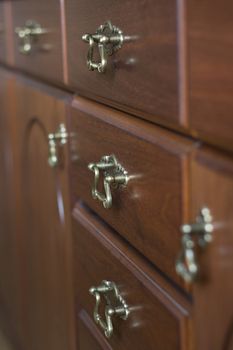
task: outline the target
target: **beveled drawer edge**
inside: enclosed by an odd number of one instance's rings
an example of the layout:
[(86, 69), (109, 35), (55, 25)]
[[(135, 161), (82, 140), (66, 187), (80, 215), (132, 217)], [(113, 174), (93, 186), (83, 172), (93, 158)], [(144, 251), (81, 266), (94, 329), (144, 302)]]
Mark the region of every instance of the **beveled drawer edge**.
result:
[(179, 92), (178, 97), (179, 95), (178, 111), (182, 126), (187, 130), (189, 127), (189, 113), (188, 106), (189, 97), (188, 90), (189, 92), (188, 86), (189, 82), (188, 81), (188, 50), (187, 27), (187, 4), (186, 0), (177, 0), (177, 32), (179, 44), (178, 55), (178, 72), (179, 80), (178, 78), (179, 83), (178, 88)]
[(78, 315), (79, 320), (83, 323), (95, 339), (101, 346), (102, 349), (103, 347), (103, 350), (112, 350), (112, 348), (109, 344), (104, 336), (97, 327), (96, 324), (97, 323), (94, 323), (92, 319), (84, 309), (81, 309)]
[(178, 154), (181, 152), (189, 154), (195, 148), (199, 147), (200, 143), (188, 138), (174, 133), (154, 124), (132, 117), (128, 115), (123, 112), (117, 111), (109, 107), (106, 107), (82, 97), (78, 96), (78, 97), (73, 99), (72, 103), (72, 107), (81, 111), (88, 114), (89, 116), (97, 118), (102, 121), (120, 129), (148, 142), (155, 144), (167, 151), (168, 151), (174, 154)]

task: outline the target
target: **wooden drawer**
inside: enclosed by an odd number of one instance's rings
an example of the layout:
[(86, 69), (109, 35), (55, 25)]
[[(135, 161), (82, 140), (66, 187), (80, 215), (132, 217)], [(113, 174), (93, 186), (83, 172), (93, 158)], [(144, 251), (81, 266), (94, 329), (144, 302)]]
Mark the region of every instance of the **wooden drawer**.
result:
[(188, 2), (188, 33), (190, 57), (190, 114), (192, 131), (194, 135), (203, 138), (211, 143), (233, 151), (233, 101), (232, 97), (233, 87), (233, 39), (232, 35), (233, 27), (233, 2), (229, 0), (222, 2), (205, 0), (198, 2), (192, 0)]
[(33, 25), (39, 24), (45, 32), (39, 35), (31, 36), (31, 49), (27, 54), (23, 53), (24, 41), (20, 40), (17, 33), (14, 34), (14, 42), (15, 60), (17, 67), (35, 75), (43, 78), (57, 82), (63, 82), (62, 44), (61, 23), (61, 17), (60, 2), (56, 0), (52, 0), (48, 1), (44, 0), (39, 1), (35, 0), (28, 1), (24, 0), (13, 1), (12, 7), (14, 31), (17, 28), (24, 28), (27, 22), (28, 26), (32, 21)]
[[(190, 331), (191, 327), (190, 305), (177, 294), (137, 256), (113, 235), (109, 231), (98, 219), (94, 218), (81, 207), (77, 205), (74, 211), (73, 227), (75, 287), (76, 293), (78, 328), (77, 338), (78, 342), (78, 350), (107, 349), (123, 350), (140, 349), (176, 350), (180, 349), (187, 350), (191, 348), (192, 341)], [(130, 311), (128, 318), (124, 320), (113, 316), (113, 333), (107, 342), (104, 338), (104, 334), (101, 328), (97, 328), (92, 320), (95, 303), (95, 299), (88, 291), (93, 286), (97, 286), (106, 279), (115, 283), (121, 295), (127, 303)], [(101, 314), (104, 310), (106, 304), (101, 298)], [(115, 299), (113, 295), (111, 301), (114, 305)]]
[(193, 294), (196, 307), (194, 313), (195, 313), (196, 343), (197, 350), (206, 350), (233, 349), (233, 335), (232, 328), (233, 306), (233, 228), (233, 217), (232, 213), (233, 201), (233, 164), (232, 159), (206, 148), (198, 151), (191, 164), (191, 172), (192, 176), (191, 185), (191, 215), (194, 219), (202, 206), (205, 205), (210, 209), (213, 219), (214, 228), (212, 242), (202, 251), (195, 250), (197, 262), (199, 266), (199, 278), (193, 285)]
[[(189, 155), (194, 146), (192, 142), (139, 120), (134, 120), (126, 115), (114, 111), (78, 97), (74, 102), (71, 111), (71, 130), (74, 137), (71, 144), (72, 162), (72, 191), (75, 196), (80, 198), (85, 202), (109, 224), (162, 270), (178, 283), (180, 281), (175, 272), (175, 267), (174, 263), (180, 246), (180, 225), (187, 220), (188, 210), (187, 202), (188, 190)], [(105, 209), (100, 201), (93, 199), (91, 190), (94, 180), (94, 173), (88, 169), (88, 163), (98, 163), (102, 156), (114, 154), (118, 161), (128, 172), (129, 180), (126, 186), (118, 189), (111, 188), (113, 199), (113, 203), (111, 209)], [(101, 187), (103, 180), (101, 176), (99, 189), (103, 191)]]
[[(179, 103), (179, 99), (182, 94), (183, 80), (179, 65), (182, 59), (179, 50), (179, 41), (177, 23), (181, 19), (182, 7), (178, 1), (161, 0), (131, 1), (105, 1), (68, 0), (66, 4), (67, 24), (67, 45), (68, 55), (69, 85), (77, 89), (79, 93), (127, 111), (131, 111), (142, 117), (153, 121), (171, 125), (180, 125), (185, 123)], [(105, 73), (100, 73), (96, 71), (89, 71), (87, 67), (87, 60), (88, 44), (82, 41), (82, 35), (86, 33), (94, 34), (100, 25), (104, 23), (109, 19), (112, 24), (120, 28), (126, 38), (122, 48), (107, 58), (107, 68)], [(95, 60), (99, 61), (97, 46)]]

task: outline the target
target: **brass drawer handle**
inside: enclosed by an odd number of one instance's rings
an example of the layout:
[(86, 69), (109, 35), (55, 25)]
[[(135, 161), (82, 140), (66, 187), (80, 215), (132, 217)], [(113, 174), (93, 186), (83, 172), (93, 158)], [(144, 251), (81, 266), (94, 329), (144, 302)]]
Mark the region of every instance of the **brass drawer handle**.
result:
[[(83, 41), (89, 44), (89, 49), (87, 55), (87, 65), (88, 69), (92, 71), (96, 70), (100, 73), (105, 72), (107, 64), (107, 57), (111, 55), (115, 52), (121, 48), (124, 41), (124, 37), (122, 31), (111, 23), (109, 20), (105, 24), (100, 26), (97, 30), (95, 34), (85, 34), (81, 37)], [(94, 50), (95, 44), (98, 48), (100, 58), (100, 62), (94, 62)]]
[(48, 136), (49, 153), (48, 160), (48, 164), (53, 168), (59, 165), (60, 163), (59, 155), (58, 153), (58, 149), (59, 147), (64, 145), (67, 143), (68, 135), (66, 128), (64, 124), (60, 124), (56, 132), (54, 133), (50, 133)]
[[(129, 308), (125, 301), (120, 294), (118, 289), (115, 283), (108, 281), (104, 280), (98, 287), (91, 287), (89, 291), (91, 295), (95, 297), (96, 302), (93, 315), (95, 321), (103, 330), (106, 337), (109, 338), (113, 335), (113, 329), (112, 316), (118, 316), (124, 320), (128, 318), (129, 312), (130, 314)], [(101, 301), (101, 296), (102, 294), (106, 303), (105, 310), (105, 319), (104, 321), (99, 312), (99, 309)], [(111, 302), (113, 302), (114, 306), (111, 305)]]
[(211, 213), (209, 209), (205, 207), (206, 208), (202, 208), (199, 214), (196, 219), (196, 223), (190, 224), (185, 224), (181, 227), (182, 235), (182, 250), (177, 260), (176, 265), (176, 270), (177, 274), (183, 278), (185, 282), (189, 283), (194, 281), (198, 274), (199, 270), (195, 250), (195, 246), (197, 245), (202, 248), (205, 248), (212, 240), (213, 225)]
[[(128, 181), (128, 174), (126, 170), (119, 164), (114, 154), (109, 156), (104, 156), (101, 158), (99, 163), (90, 163), (88, 166), (89, 169), (94, 172), (94, 183), (92, 189), (92, 195), (93, 199), (97, 199), (103, 203), (104, 208), (108, 209), (112, 207), (112, 203), (111, 184), (115, 189), (122, 185), (126, 185)], [(101, 193), (98, 189), (98, 185), (100, 176), (100, 170), (103, 170), (104, 184), (105, 194)]]
[(37, 40), (40, 35), (47, 33), (47, 29), (42, 28), (40, 24), (32, 20), (28, 20), (23, 27), (19, 27), (15, 28), (15, 32), (18, 36), (19, 40), (19, 52), (25, 55), (30, 54), (32, 50), (33, 45)]

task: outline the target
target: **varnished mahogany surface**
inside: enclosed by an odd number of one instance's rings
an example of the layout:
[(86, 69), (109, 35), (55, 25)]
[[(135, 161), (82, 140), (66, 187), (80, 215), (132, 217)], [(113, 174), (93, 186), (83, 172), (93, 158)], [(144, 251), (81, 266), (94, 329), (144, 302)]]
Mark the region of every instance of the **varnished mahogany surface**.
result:
[[(85, 311), (92, 317), (96, 299), (88, 293), (90, 287), (99, 285), (103, 279), (115, 282), (130, 308), (130, 314), (128, 319), (124, 321), (115, 317), (113, 322), (114, 326), (114, 332), (108, 342), (114, 350), (140, 350), (144, 348), (150, 350), (154, 349), (163, 350), (179, 349), (186, 350), (191, 349), (192, 339), (190, 332), (191, 319), (189, 304), (181, 298), (179, 294), (166, 284), (159, 284), (161, 277), (156, 281), (156, 274), (147, 275), (147, 270), (152, 271), (147, 265), (114, 235), (96, 218), (77, 205), (73, 212), (74, 219), (73, 224), (74, 272), (75, 289), (78, 317), (80, 318)], [(77, 338), (83, 328), (79, 328)], [(91, 333), (97, 332), (90, 327)], [(101, 349), (107, 349), (103, 345)], [(81, 345), (78, 350), (82, 349)]]
[(68, 191), (68, 162), (66, 146), (62, 151), (63, 157), (63, 166), (53, 169), (48, 166), (48, 133), (55, 132), (60, 122), (66, 122), (66, 110), (65, 103), (67, 95), (59, 91), (17, 77), (11, 96), (11, 109), (12, 127), (14, 134), (14, 161), (15, 169), (14, 176), (15, 188), (17, 188), (17, 215), (15, 219), (17, 223), (18, 248), (20, 254), (19, 273), (21, 312), (20, 327), (21, 343), (24, 350), (42, 350), (60, 349), (74, 350), (73, 298), (71, 276), (72, 272), (71, 261), (70, 213)]
[(89, 316), (87, 312), (85, 310), (81, 310), (78, 315), (77, 320), (77, 328), (78, 332), (77, 343), (77, 348), (80, 350), (112, 350), (112, 348), (110, 344), (109, 344), (107, 340), (97, 327), (97, 326), (94, 321), (92, 315)]
[[(71, 169), (72, 183), (72, 193), (83, 200), (126, 239), (137, 248), (171, 278), (177, 282), (182, 284), (175, 271), (175, 262), (180, 244), (180, 225), (187, 220), (188, 208), (187, 204), (189, 167), (189, 154), (196, 145), (188, 140), (155, 127), (152, 128), (143, 121), (135, 120), (122, 113), (101, 106), (78, 97), (73, 103), (73, 107), (70, 111), (71, 117), (71, 132), (73, 136), (71, 143), (72, 163)], [(104, 209), (100, 202), (92, 198), (91, 190), (95, 176), (88, 168), (88, 163), (99, 162), (102, 156), (115, 154), (117, 159), (128, 172), (130, 178), (126, 187), (116, 190), (112, 189), (113, 199), (112, 209)], [(103, 183), (102, 177), (99, 182)]]
[(14, 81), (14, 76), (0, 68), (0, 104), (1, 108), (0, 113), (0, 199), (0, 287), (0, 328), (10, 340), (10, 342), (20, 350), (20, 317), (21, 313), (20, 290), (20, 271), (19, 264), (20, 260), (18, 246), (19, 241), (18, 238), (19, 227), (17, 223), (17, 209), (16, 196), (14, 182), (14, 173), (16, 170), (13, 161), (13, 137), (11, 127), (11, 117), (10, 106)]
[(232, 158), (228, 158), (209, 149), (204, 149), (197, 152), (191, 166), (192, 179), (191, 184), (191, 190), (192, 208), (191, 213), (194, 219), (200, 208), (204, 205), (208, 206), (212, 213), (214, 225), (213, 240), (203, 252), (198, 255), (198, 259), (201, 275), (199, 280), (194, 283), (194, 307), (196, 349), (201, 350), (205, 350), (209, 349), (214, 350), (233, 350), (233, 344), (233, 252), (233, 217), (232, 213), (233, 203), (233, 165)]
[(63, 59), (62, 50), (63, 48), (61, 26), (61, 13), (60, 2), (56, 0), (39, 0), (41, 1), (33, 0), (28, 1), (26, 0), (18, 0), (12, 2), (13, 29), (24, 26), (27, 20), (33, 20), (40, 24), (42, 28), (46, 29), (48, 32), (39, 36), (36, 43), (33, 46), (32, 52), (28, 55), (24, 55), (19, 52), (19, 41), (18, 37), (14, 32), (14, 45), (15, 63), (17, 67), (32, 74), (57, 83), (63, 82), (63, 64), (62, 57)]
[(227, 149), (233, 151), (233, 101), (232, 97), (233, 89), (233, 39), (232, 35), (233, 27), (233, 4), (232, 0), (216, 1), (205, 0), (201, 1), (191, 0), (187, 2), (188, 6), (188, 13), (187, 17), (188, 29), (189, 69), (190, 75), (190, 123), (193, 134), (213, 144)]
[[(118, 107), (127, 111), (132, 111), (141, 117), (170, 125), (184, 125), (184, 121), (179, 100), (182, 94), (183, 82), (180, 65), (181, 55), (179, 48), (180, 42), (177, 23), (182, 23), (182, 5), (180, 1), (155, 0), (109, 1), (103, 0), (99, 1), (83, 0), (67, 0), (66, 5), (68, 72), (68, 84), (79, 93)], [(105, 22), (109, 20), (123, 31), (124, 35), (131, 39), (125, 42), (120, 50), (108, 58), (107, 71), (103, 74), (89, 71), (86, 64), (88, 45), (82, 41), (82, 35), (86, 33), (95, 33), (98, 27)], [(94, 58), (98, 60), (98, 52)]]

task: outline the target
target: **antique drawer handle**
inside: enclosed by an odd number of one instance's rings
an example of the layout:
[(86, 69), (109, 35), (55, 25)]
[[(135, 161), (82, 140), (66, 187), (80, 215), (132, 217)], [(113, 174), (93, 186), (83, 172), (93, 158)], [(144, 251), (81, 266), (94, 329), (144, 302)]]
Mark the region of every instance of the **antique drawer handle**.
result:
[[(129, 312), (129, 308), (125, 301), (119, 293), (119, 291), (115, 283), (108, 281), (104, 280), (98, 287), (91, 287), (89, 291), (91, 295), (95, 297), (96, 302), (93, 315), (95, 321), (103, 330), (106, 337), (110, 338), (113, 333), (113, 329), (112, 316), (118, 316), (124, 320), (128, 319)], [(101, 301), (102, 294), (106, 303), (105, 310), (105, 319), (104, 321), (99, 312), (99, 309)], [(110, 305), (113, 301), (114, 305)]]
[(48, 135), (49, 153), (48, 160), (48, 164), (53, 168), (59, 165), (60, 164), (58, 152), (59, 147), (64, 145), (67, 143), (68, 135), (66, 128), (64, 124), (60, 124), (56, 132), (55, 133), (51, 133)]
[[(128, 177), (127, 172), (118, 162), (114, 154), (109, 156), (104, 156), (101, 158), (99, 163), (90, 163), (88, 166), (89, 169), (94, 172), (94, 183), (92, 189), (92, 195), (93, 199), (97, 199), (103, 203), (104, 208), (108, 209), (112, 207), (112, 203), (111, 184), (114, 188), (118, 188), (121, 185), (126, 185), (128, 181)], [(104, 184), (105, 194), (99, 192), (98, 187), (99, 180), (100, 176), (100, 170), (103, 170)]]
[(190, 224), (185, 224), (181, 227), (182, 237), (182, 250), (177, 260), (176, 264), (176, 268), (177, 274), (181, 276), (184, 280), (184, 281), (189, 283), (194, 281), (199, 271), (198, 263), (196, 258), (195, 247), (197, 245), (202, 248), (205, 248), (212, 240), (213, 225), (211, 213), (209, 209), (205, 207), (206, 208), (202, 208), (199, 214), (196, 219), (196, 223)]
[(14, 32), (18, 35), (19, 39), (19, 52), (25, 55), (30, 54), (32, 50), (33, 45), (37, 40), (40, 35), (47, 33), (47, 30), (42, 28), (41, 25), (36, 22), (32, 20), (28, 20), (23, 27), (17, 27)]
[[(107, 57), (111, 55), (115, 52), (121, 48), (124, 41), (124, 37), (122, 31), (118, 28), (116, 26), (112, 25), (110, 21), (107, 21), (105, 24), (100, 26), (97, 30), (95, 34), (86, 34), (81, 37), (83, 41), (89, 44), (89, 49), (87, 55), (87, 65), (88, 69), (92, 71), (96, 70), (100, 73), (105, 72), (107, 64)], [(98, 48), (100, 58), (100, 62), (94, 62), (94, 50), (95, 44)]]

